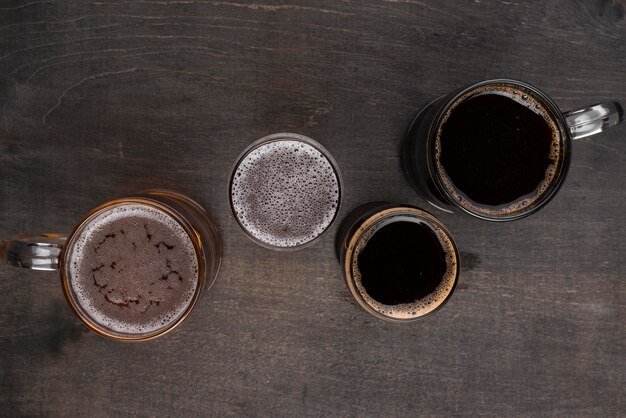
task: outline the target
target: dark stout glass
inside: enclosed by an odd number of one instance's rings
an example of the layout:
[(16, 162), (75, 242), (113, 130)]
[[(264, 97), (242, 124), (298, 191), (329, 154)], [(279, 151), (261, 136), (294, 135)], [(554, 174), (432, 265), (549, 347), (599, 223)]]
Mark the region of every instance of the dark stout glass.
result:
[(357, 209), (347, 217), (340, 229), (345, 235), (341, 242), (340, 257), (347, 285), (357, 302), (367, 311), (377, 317), (393, 321), (413, 320), (434, 312), (446, 303), (453, 291), (459, 274), (459, 263), (457, 249), (450, 236), (438, 220), (431, 215), (417, 208), (387, 204), (379, 204), (374, 207), (367, 205)]
[(546, 205), (556, 194), (564, 182), (569, 168), (573, 140), (597, 134), (623, 121), (623, 107), (617, 102), (604, 102), (563, 113), (554, 101), (538, 88), (522, 81), (507, 79), (494, 79), (483, 81), (458, 89), (429, 102), (416, 114), (408, 128), (402, 148), (403, 169), (414, 190), (431, 205), (442, 211), (451, 212), (458, 211), (487, 221), (511, 221), (531, 215)]
[(444, 116), (442, 124), (437, 134), (435, 150), (435, 164), (446, 189), (467, 210), (486, 215), (511, 215), (535, 204), (553, 184), (561, 156), (560, 137), (558, 126), (550, 114), (530, 95), (509, 87), (493, 85), (478, 89), (454, 103)]

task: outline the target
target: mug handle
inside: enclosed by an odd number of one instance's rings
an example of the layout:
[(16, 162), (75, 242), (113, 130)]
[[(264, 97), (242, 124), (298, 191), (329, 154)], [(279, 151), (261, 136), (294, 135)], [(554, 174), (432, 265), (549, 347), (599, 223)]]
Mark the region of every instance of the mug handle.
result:
[(620, 103), (613, 101), (596, 104), (589, 106), (583, 109), (569, 111), (563, 113), (569, 129), (571, 137), (574, 140), (597, 134), (606, 130), (611, 127), (615, 126), (622, 122), (624, 117), (624, 111)]
[(65, 235), (44, 233), (43, 234), (21, 235), (9, 238), (0, 242), (0, 263), (5, 263), (13, 266), (26, 268), (34, 270), (53, 271), (59, 269), (59, 256), (67, 238)]

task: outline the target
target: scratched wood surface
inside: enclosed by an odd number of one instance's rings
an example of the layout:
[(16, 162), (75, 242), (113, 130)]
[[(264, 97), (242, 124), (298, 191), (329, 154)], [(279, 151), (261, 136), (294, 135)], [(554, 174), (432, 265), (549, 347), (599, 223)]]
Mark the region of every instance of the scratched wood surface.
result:
[(343, 283), (333, 247), (337, 224), (318, 244), (298, 252), (278, 253), (257, 246), (243, 235), (228, 209), (226, 183), (234, 159), (248, 143), (271, 132), (294, 131), (316, 139), (329, 149), (339, 163), (346, 185), (340, 219), (361, 203), (384, 200), (427, 206), (410, 188), (399, 166), (399, 144), (411, 116), (430, 99), (470, 82), (500, 76), (523, 79), (544, 89), (565, 110), (609, 99), (626, 102), (626, 24), (623, 0), (555, 1), (312, 1), (104, 0), (100, 1), (2, 0), (0, 8), (0, 237), (25, 232), (68, 232), (84, 212), (109, 199), (152, 187), (169, 187), (195, 198), (213, 214), (224, 238), (224, 263), (219, 279), (181, 328), (160, 340), (140, 345), (116, 344), (85, 331), (65, 303), (57, 275), (0, 266), (0, 416), (70, 416), (459, 416), (626, 416), (626, 267), (625, 263), (626, 125), (575, 145), (570, 175), (558, 197), (534, 217), (501, 226), (435, 211), (452, 232), (462, 252), (462, 278), (452, 301), (437, 315), (411, 325), (387, 324), (365, 314), (354, 303)]

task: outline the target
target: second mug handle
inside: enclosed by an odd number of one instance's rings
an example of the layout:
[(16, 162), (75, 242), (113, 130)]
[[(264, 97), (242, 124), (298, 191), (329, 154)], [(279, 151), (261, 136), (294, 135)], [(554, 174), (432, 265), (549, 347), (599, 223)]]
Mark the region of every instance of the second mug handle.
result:
[(563, 113), (565, 117), (572, 139), (575, 140), (596, 134), (606, 130), (611, 127), (617, 125), (623, 121), (624, 116), (624, 112), (620, 103), (613, 101), (596, 104), (582, 109), (569, 111)]
[(6, 239), (0, 242), (0, 263), (5, 263), (9, 265), (36, 270), (50, 271), (59, 269), (59, 256), (67, 238), (66, 236), (59, 234), (46, 234), (20, 235)]

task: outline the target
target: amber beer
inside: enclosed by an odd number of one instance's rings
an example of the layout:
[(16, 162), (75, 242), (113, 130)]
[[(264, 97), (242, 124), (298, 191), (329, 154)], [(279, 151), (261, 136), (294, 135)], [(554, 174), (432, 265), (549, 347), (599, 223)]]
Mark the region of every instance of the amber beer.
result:
[(84, 217), (69, 236), (22, 236), (3, 241), (0, 247), (0, 255), (8, 264), (46, 270), (60, 269), (63, 289), (70, 306), (87, 327), (103, 336), (122, 341), (140, 341), (155, 338), (172, 330), (188, 316), (205, 287), (211, 286), (216, 277), (221, 261), (221, 243), (217, 229), (205, 210), (191, 199), (172, 191), (152, 190), (134, 196), (110, 201), (96, 208)]

